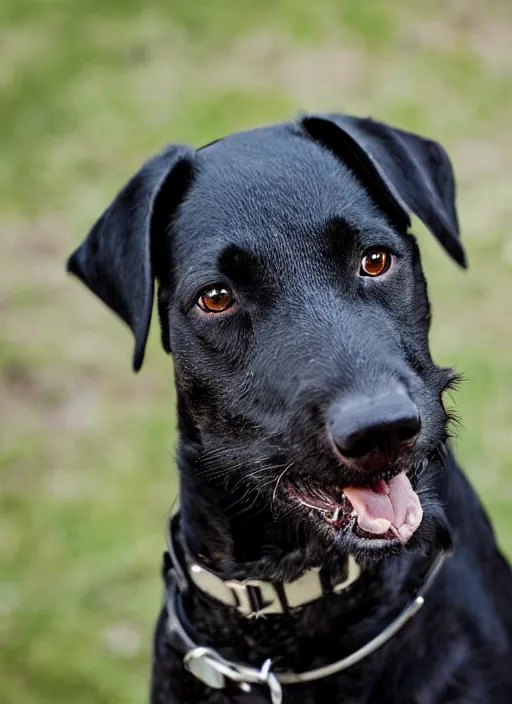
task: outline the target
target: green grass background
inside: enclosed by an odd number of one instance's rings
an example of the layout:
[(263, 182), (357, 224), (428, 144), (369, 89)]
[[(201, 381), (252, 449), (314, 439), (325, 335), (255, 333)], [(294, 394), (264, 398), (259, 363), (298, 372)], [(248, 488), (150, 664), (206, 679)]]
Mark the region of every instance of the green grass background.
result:
[(337, 110), (370, 115), (439, 139), (450, 152), (457, 170), (460, 218), (471, 265), (469, 273), (460, 272), (419, 225), (434, 312), (432, 344), (437, 361), (456, 366), (468, 379), (454, 398), (464, 422), (457, 452), (493, 517), (502, 546), (512, 556), (512, 324), (510, 310), (512, 292), (512, 7), (507, 0), (430, 0), (426, 2), (363, 0), (195, 0), (0, 0), (0, 701), (11, 704), (75, 703), (116, 704), (146, 701), (151, 628), (162, 597), (159, 573), (164, 521), (175, 494), (172, 364), (159, 348), (157, 331), (153, 328), (145, 366), (138, 378), (130, 374), (131, 336), (112, 314), (64, 272), (64, 260), (114, 194), (147, 156), (168, 141), (188, 141), (197, 146), (232, 130), (286, 118), (299, 110)]

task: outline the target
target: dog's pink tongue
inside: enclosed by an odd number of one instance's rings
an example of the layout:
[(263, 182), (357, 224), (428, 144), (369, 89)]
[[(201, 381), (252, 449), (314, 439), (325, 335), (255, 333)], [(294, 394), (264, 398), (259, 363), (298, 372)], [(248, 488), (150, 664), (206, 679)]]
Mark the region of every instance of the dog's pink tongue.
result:
[(423, 513), (419, 498), (412, 488), (409, 480), (405, 473), (401, 473), (388, 482), (381, 480), (372, 488), (345, 487), (344, 493), (356, 513), (359, 527), (365, 532), (376, 535), (383, 535), (390, 530), (405, 544), (421, 523)]

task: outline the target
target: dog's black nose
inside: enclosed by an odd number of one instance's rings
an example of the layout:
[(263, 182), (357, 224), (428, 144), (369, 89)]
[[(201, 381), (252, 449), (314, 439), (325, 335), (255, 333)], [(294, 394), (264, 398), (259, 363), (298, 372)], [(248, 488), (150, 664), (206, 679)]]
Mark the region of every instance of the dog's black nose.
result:
[(335, 403), (331, 409), (328, 420), (328, 426), (333, 441), (341, 455), (347, 458), (358, 459), (375, 452), (394, 456), (404, 443), (411, 442), (418, 434), (421, 428), (421, 424), (418, 408), (404, 391), (398, 390), (374, 397), (354, 397)]

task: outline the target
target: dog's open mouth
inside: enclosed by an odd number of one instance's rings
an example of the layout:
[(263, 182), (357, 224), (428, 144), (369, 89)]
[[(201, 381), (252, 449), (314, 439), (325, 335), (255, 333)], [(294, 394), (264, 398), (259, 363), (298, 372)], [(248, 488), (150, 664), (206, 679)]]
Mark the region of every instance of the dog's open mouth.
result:
[(328, 523), (335, 528), (340, 529), (352, 526), (359, 535), (366, 538), (396, 539), (405, 544), (411, 537), (421, 523), (423, 513), (420, 501), (406, 474), (402, 472), (387, 481), (380, 479), (370, 486), (366, 487), (347, 486), (342, 488), (336, 486), (328, 489), (309, 486), (299, 486), (289, 483), (287, 487), (290, 497), (305, 506), (320, 512)]

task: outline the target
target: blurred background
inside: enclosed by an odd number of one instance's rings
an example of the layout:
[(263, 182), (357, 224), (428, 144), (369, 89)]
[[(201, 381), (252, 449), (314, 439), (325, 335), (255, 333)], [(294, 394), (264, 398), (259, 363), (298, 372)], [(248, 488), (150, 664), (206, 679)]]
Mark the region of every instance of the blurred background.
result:
[(508, 0), (386, 0), (161, 0), (0, 0), (0, 701), (10, 704), (117, 704), (146, 701), (152, 626), (161, 602), (160, 566), (164, 521), (176, 493), (174, 458), (175, 427), (171, 360), (161, 351), (155, 324), (141, 375), (130, 373), (131, 333), (78, 283), (67, 278), (63, 262), (119, 188), (147, 156), (169, 141), (186, 141), (198, 146), (230, 131), (291, 117), (299, 110), (336, 110), (372, 116), (440, 140), (449, 151), (458, 175), (458, 206), (471, 269), (461, 273), (417, 222), (434, 310), (432, 341), (435, 360), (463, 371), (467, 380), (453, 399), (463, 420), (456, 451), (492, 515), (502, 547), (512, 556), (512, 325), (510, 311), (512, 290), (512, 6)]

